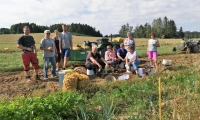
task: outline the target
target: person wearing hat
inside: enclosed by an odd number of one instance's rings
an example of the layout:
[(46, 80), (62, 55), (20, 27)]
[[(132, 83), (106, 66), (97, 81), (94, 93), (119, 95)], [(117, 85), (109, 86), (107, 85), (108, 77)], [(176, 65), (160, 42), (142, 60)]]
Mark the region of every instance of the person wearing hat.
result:
[(57, 77), (56, 74), (56, 60), (55, 56), (57, 55), (57, 51), (54, 40), (51, 38), (50, 37), (50, 30), (45, 30), (44, 32), (45, 36), (41, 41), (40, 45), (40, 49), (43, 50), (44, 64), (43, 70), (44, 74), (44, 79), (48, 79), (48, 74), (47, 76), (48, 70), (48, 65), (50, 61), (51, 64), (51, 71), (52, 77)]

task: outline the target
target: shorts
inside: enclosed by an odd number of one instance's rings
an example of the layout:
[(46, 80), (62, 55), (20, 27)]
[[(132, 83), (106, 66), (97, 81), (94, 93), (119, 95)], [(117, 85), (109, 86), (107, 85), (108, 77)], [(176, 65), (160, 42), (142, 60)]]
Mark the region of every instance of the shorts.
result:
[(152, 59), (156, 60), (157, 58), (157, 51), (148, 51), (148, 58), (150, 59)]
[(37, 70), (39, 69), (38, 60), (35, 54), (31, 52), (25, 52), (27, 53), (23, 53), (22, 56), (22, 60), (24, 68), (24, 71), (29, 71), (30, 69), (30, 63), (31, 63), (34, 69)]
[(62, 58), (66, 58), (64, 57), (68, 58), (70, 55), (70, 48), (64, 48), (66, 49), (62, 49)]

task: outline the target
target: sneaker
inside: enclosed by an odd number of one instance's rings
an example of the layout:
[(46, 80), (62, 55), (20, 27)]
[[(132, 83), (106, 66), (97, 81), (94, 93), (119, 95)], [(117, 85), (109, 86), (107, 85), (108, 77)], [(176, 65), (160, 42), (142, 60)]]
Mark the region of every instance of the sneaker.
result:
[(41, 80), (38, 74), (37, 76), (36, 74), (35, 79), (37, 80)]
[(131, 73), (130, 70), (125, 71), (128, 73)]
[(58, 78), (58, 76), (57, 75), (53, 76), (53, 75), (50, 77), (54, 78)]
[(26, 79), (29, 83), (31, 80), (30, 76), (26, 76)]
[(44, 77), (44, 80), (48, 80), (48, 78), (46, 77)]

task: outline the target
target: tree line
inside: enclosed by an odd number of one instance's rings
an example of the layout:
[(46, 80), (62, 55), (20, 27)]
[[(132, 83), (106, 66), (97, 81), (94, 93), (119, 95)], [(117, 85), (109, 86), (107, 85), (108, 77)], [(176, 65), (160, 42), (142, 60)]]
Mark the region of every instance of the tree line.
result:
[(121, 26), (121, 29), (119, 31), (119, 35), (122, 37), (126, 37), (126, 33), (129, 32), (131, 32), (135, 38), (149, 38), (149, 34), (152, 32), (154, 32), (155, 33), (157, 38), (181, 38), (185, 37), (190, 38), (200, 38), (200, 32), (196, 31), (191, 31), (193, 32), (187, 31), (184, 32), (182, 27), (178, 28), (180, 29), (178, 31), (174, 20), (169, 19), (165, 16), (162, 20), (159, 16), (159, 18), (153, 20), (152, 23), (153, 24), (146, 23), (143, 25), (137, 25), (133, 30), (133, 27), (128, 24), (128, 23)]
[[(34, 23), (30, 23), (26, 22), (28, 23), (19, 23), (11, 25), (10, 29), (8, 28), (0, 28), (0, 34), (19, 34), (23, 33), (23, 27), (25, 26), (29, 26), (31, 33), (43, 33), (45, 29), (46, 30), (48, 29), (52, 32), (56, 29), (61, 32), (62, 30), (62, 23), (58, 24), (54, 24), (49, 26), (48, 28), (48, 26), (44, 26), (38, 25)], [(72, 33), (74, 35), (85, 35), (90, 36), (101, 37), (103, 36), (98, 29), (97, 31), (95, 27), (92, 27), (86, 24), (74, 23), (71, 24), (66, 25), (68, 26), (68, 31)]]

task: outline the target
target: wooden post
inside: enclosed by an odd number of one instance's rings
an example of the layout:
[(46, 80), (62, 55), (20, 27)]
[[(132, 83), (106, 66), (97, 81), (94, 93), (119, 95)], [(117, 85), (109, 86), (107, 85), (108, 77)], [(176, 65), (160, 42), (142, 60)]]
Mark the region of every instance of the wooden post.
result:
[(162, 108), (161, 103), (162, 103), (161, 96), (161, 80), (159, 76), (158, 82), (159, 86), (158, 85), (159, 93), (159, 120), (162, 120), (162, 109), (161, 106)]

